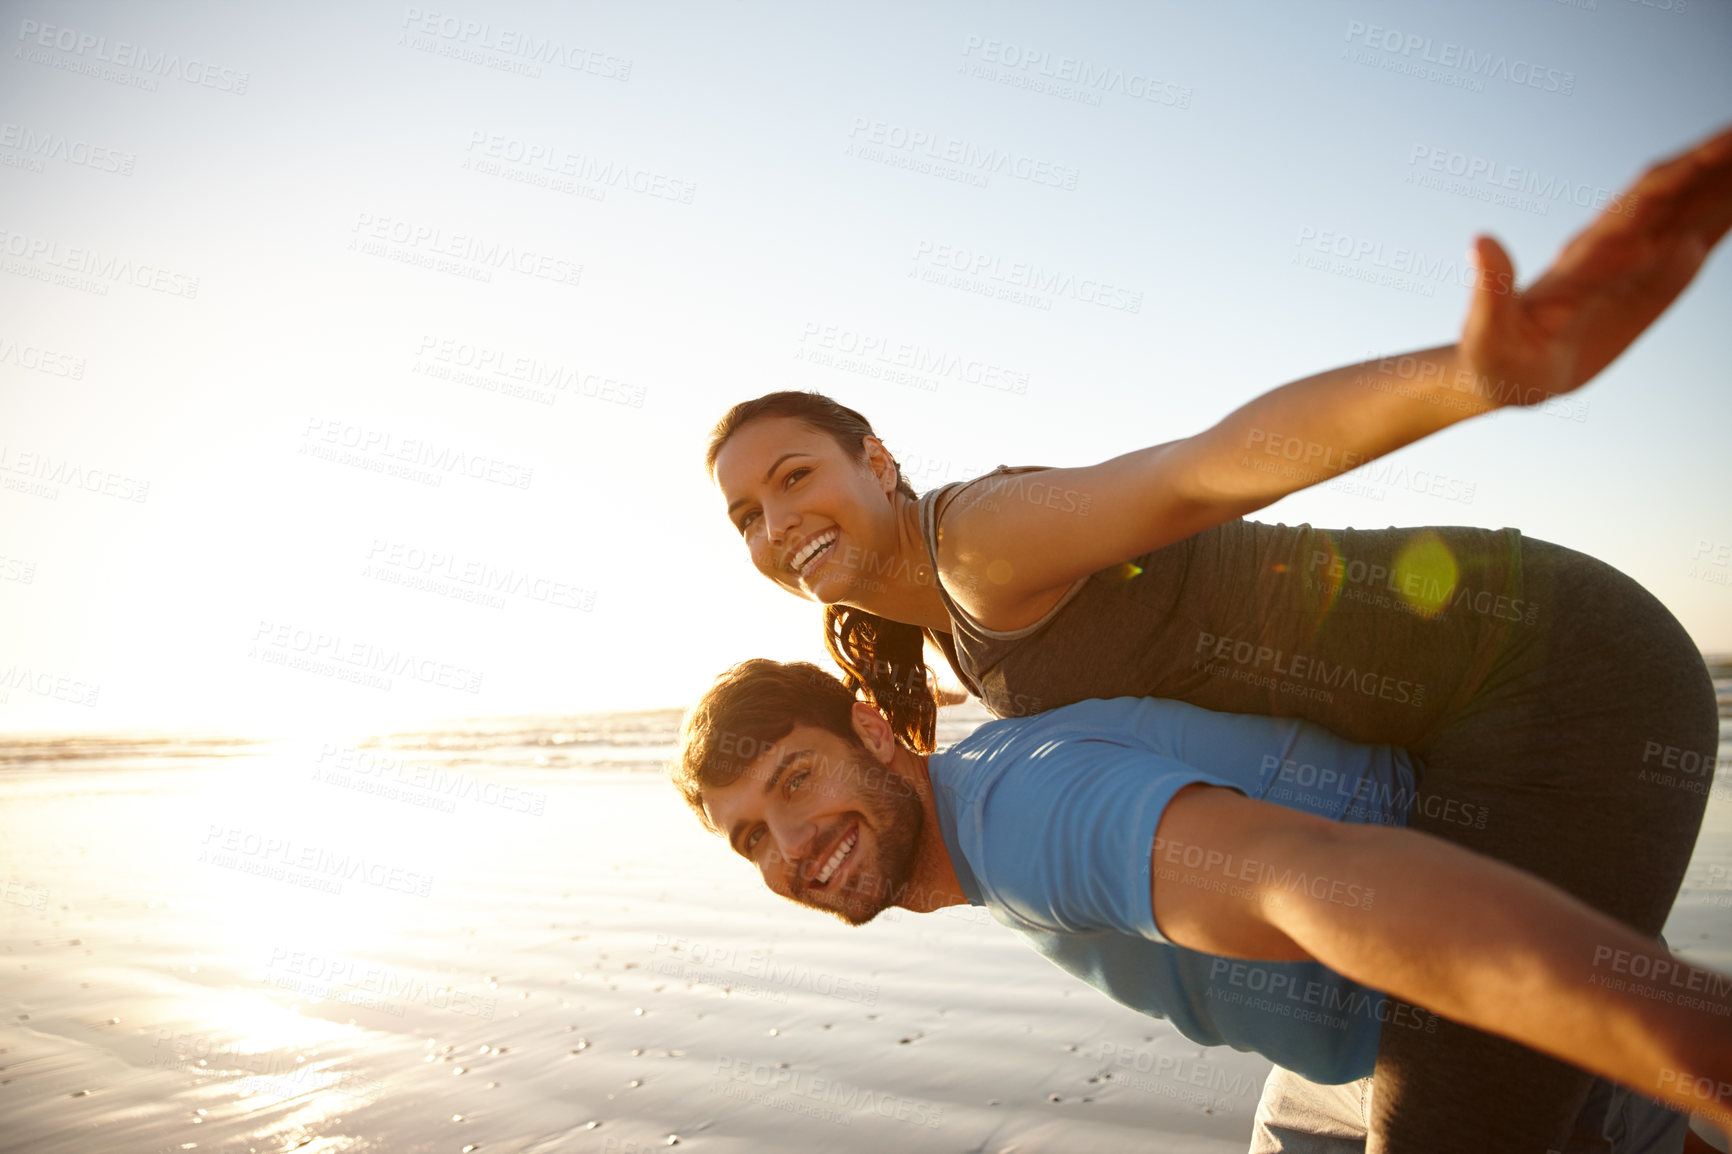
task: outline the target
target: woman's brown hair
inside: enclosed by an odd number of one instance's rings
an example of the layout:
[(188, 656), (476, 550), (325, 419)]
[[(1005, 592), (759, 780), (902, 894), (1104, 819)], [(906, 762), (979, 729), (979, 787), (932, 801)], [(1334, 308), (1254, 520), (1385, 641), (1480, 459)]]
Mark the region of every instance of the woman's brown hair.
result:
[[(916, 752), (929, 752), (934, 748), (937, 711), (936, 680), (924, 659), (924, 632), (916, 625), (893, 621), (854, 607), (828, 604), (824, 610), (825, 648), (845, 674), (845, 685), (884, 712), (897, 736)], [(705, 462), (713, 478), (716, 460), (726, 442), (747, 423), (764, 417), (791, 417), (832, 438), (858, 461), (866, 459), (865, 437), (877, 435), (862, 414), (818, 393), (780, 390), (736, 405), (723, 416), (710, 435)], [(896, 491), (913, 500), (917, 495), (898, 468)]]

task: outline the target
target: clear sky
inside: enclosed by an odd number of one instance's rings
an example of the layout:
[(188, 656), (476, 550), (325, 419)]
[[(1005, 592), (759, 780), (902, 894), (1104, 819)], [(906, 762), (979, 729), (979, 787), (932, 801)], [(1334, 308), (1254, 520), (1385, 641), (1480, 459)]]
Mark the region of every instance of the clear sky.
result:
[[(1007, 463), (1081, 464), (1197, 431), (1266, 388), (1340, 364), (1453, 340), (1465, 310), (1464, 251), (1476, 230), (1494, 233), (1530, 277), (1642, 168), (1732, 121), (1732, 8), (1725, 0), (1032, 4), (81, 4), (8, 4), (0, 121), (0, 731), (398, 723), (418, 718), (684, 705), (732, 660), (816, 655), (819, 613), (755, 576), (701, 467), (704, 433), (730, 403), (776, 388), (819, 388), (868, 414), (920, 489)], [(1731, 256), (1722, 247), (1687, 293), (1637, 345), (1566, 408), (1500, 414), (1448, 430), (1347, 485), (1302, 492), (1259, 516), (1329, 526), (1502, 524), (1603, 557), (1653, 589), (1707, 650), (1732, 650)], [(305, 661), (337, 652), (381, 655), (396, 674)], [(1030, 265), (1049, 287), (1015, 286)]]

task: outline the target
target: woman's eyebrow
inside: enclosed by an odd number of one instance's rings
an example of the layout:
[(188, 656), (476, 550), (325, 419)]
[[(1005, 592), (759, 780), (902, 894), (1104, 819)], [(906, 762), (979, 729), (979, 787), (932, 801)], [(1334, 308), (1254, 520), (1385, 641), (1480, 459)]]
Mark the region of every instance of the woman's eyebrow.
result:
[[(772, 463), (760, 483), (767, 483), (783, 462), (792, 457), (806, 455), (801, 452), (795, 451), (782, 454)], [(728, 506), (727, 512), (730, 517), (740, 505), (748, 503), (750, 498), (742, 497), (737, 499)]]

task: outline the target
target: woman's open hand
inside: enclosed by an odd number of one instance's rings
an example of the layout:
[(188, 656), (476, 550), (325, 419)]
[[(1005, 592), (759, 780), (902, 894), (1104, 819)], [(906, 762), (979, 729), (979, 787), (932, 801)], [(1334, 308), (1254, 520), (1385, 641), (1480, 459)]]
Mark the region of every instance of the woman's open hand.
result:
[(1484, 236), (1474, 242), (1479, 279), (1460, 342), (1338, 368), (1288, 383), (1254, 398), (1206, 431), (1088, 465), (984, 482), (948, 512), (938, 557), (941, 576), (955, 598), (988, 629), (1016, 629), (1037, 621), (1079, 579), (1267, 506), (1290, 493), (1339, 475), (1454, 424), (1504, 405), (1534, 405), (1582, 386), (1625, 350), (1679, 295), (1732, 224), (1732, 129), (1648, 171), (1564, 248), (1549, 271), (1522, 292), (1503, 248)]
[(1459, 347), (1462, 368), (1476, 373), (1478, 391), (1505, 404), (1532, 405), (1584, 385), (1634, 342), (1689, 284), (1707, 256), (1732, 225), (1732, 132), (1730, 128), (1688, 151), (1652, 167), (1566, 246), (1548, 271), (1525, 290), (1517, 291), (1512, 263), (1500, 244), (1486, 235), (1475, 238), (1473, 252), (1479, 276)]

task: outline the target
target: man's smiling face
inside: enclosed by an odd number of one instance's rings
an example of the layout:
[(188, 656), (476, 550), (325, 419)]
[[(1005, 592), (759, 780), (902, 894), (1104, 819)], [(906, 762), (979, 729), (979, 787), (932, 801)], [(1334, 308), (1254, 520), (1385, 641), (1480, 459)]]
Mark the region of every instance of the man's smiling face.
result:
[(864, 924), (896, 901), (912, 877), (925, 811), (913, 783), (862, 747), (818, 726), (798, 726), (777, 742), (761, 751), (734, 783), (705, 790), (704, 805), (711, 823), (728, 839), (731, 848), (755, 864), (770, 890), (801, 904), (831, 913), (852, 925)]

